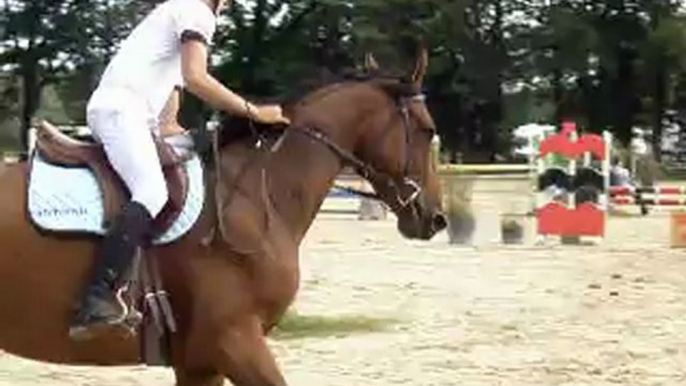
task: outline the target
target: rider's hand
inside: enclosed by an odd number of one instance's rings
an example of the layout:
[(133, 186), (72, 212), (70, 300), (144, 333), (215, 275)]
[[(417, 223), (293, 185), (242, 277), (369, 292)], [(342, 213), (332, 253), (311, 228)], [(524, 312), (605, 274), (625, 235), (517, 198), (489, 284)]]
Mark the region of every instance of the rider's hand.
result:
[(256, 106), (256, 109), (252, 113), (252, 118), (256, 121), (260, 123), (269, 124), (290, 124), (290, 120), (286, 117), (283, 114), (282, 108), (278, 105), (264, 105), (260, 106)]

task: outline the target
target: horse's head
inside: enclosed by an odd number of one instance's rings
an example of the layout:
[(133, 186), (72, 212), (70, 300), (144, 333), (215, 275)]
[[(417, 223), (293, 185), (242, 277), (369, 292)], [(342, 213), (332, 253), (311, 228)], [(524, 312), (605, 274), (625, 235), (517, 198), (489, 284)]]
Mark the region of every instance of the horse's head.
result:
[[(388, 204), (398, 217), (398, 228), (406, 238), (429, 239), (448, 225), (441, 209), (441, 195), (438, 175), (432, 156), (432, 142), (437, 133), (434, 121), (426, 105), (422, 87), (428, 64), (428, 53), (422, 49), (412, 74), (406, 81), (375, 79), (368, 83), (381, 90), (383, 95), (367, 120), (361, 124), (365, 127), (354, 152), (375, 170), (369, 179), (381, 199)], [(368, 56), (366, 62), (367, 67), (372, 70), (377, 70), (378, 66), (372, 56)]]
[[(329, 181), (317, 176), (338, 172), (340, 165), (352, 166), (373, 185), (377, 196), (397, 214), (399, 231), (407, 238), (429, 239), (447, 226), (441, 207), (441, 195), (438, 176), (432, 155), (432, 142), (436, 134), (435, 125), (425, 103), (422, 87), (428, 64), (428, 53), (422, 49), (411, 77), (386, 77), (373, 73), (377, 65), (372, 56), (367, 57), (368, 74), (361, 80), (339, 82), (320, 88), (291, 104), (286, 104), (286, 112), (293, 124), (273, 147), (279, 166), (297, 164), (301, 170), (295, 179), (305, 179), (308, 190), (318, 191), (317, 181), (321, 181), (322, 197)], [(319, 152), (333, 153), (340, 161), (328, 169), (318, 156)], [(241, 133), (251, 133), (251, 125), (227, 123), (233, 136), (237, 136)], [(294, 174), (278, 173), (272, 178), (288, 180)], [(307, 151), (305, 146), (313, 146), (317, 150)], [(308, 199), (301, 199), (301, 203), (308, 204)]]

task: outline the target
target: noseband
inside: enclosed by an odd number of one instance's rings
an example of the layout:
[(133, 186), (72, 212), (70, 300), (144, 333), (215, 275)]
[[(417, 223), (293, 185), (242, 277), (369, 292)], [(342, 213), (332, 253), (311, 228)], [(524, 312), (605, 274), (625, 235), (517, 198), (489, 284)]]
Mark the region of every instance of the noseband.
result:
[[(299, 128), (293, 127), (289, 129), (298, 131), (323, 144), (335, 154), (345, 165), (353, 167), (358, 174), (370, 182), (382, 183), (388, 186), (394, 193), (393, 202), (387, 203), (392, 209), (397, 210), (406, 208), (416, 201), (422, 191), (421, 186), (414, 180), (410, 176), (411, 160), (410, 151), (412, 143), (411, 126), (409, 107), (411, 103), (425, 100), (425, 95), (421, 94), (398, 98), (396, 103), (403, 120), (403, 125), (405, 133), (405, 139), (406, 153), (402, 180), (399, 182), (389, 174), (378, 170), (352, 153), (331, 140), (329, 136), (317, 128)], [(377, 200), (383, 200), (378, 193), (372, 193), (350, 188), (337, 186), (337, 188), (360, 196)]]

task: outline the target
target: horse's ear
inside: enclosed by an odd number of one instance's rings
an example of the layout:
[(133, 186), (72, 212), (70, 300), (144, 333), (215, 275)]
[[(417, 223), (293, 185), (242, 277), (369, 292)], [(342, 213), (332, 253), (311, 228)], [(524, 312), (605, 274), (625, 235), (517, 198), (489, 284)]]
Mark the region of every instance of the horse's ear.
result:
[(364, 68), (366, 72), (371, 73), (377, 73), (380, 69), (378, 63), (372, 53), (367, 53), (365, 56), (364, 64)]
[(419, 88), (423, 85), (423, 82), (427, 72), (428, 64), (428, 50), (423, 46), (420, 50), (419, 54), (412, 77), (412, 82), (414, 87)]

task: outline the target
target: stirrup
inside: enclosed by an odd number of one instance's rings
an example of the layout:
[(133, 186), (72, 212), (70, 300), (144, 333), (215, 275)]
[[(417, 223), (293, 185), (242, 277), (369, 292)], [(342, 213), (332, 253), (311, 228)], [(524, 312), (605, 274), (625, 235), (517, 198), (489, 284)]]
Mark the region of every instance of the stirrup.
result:
[(116, 305), (121, 311), (116, 312), (113, 316), (100, 320), (94, 321), (92, 317), (78, 322), (69, 326), (69, 335), (71, 339), (78, 341), (89, 340), (115, 329), (122, 331), (117, 335), (133, 336), (142, 318), (141, 314), (133, 307), (129, 307), (124, 299), (124, 295), (128, 289), (128, 285), (124, 285), (117, 290), (113, 295)]
[(136, 332), (143, 320), (143, 316), (141, 312), (136, 309), (133, 299), (131, 305), (127, 304), (124, 296), (130, 289), (130, 282), (128, 282), (123, 285), (116, 291), (115, 298), (122, 309), (123, 310), (121, 319), (117, 322), (112, 324), (112, 326), (122, 330), (122, 334), (126, 337), (132, 337), (136, 335)]

